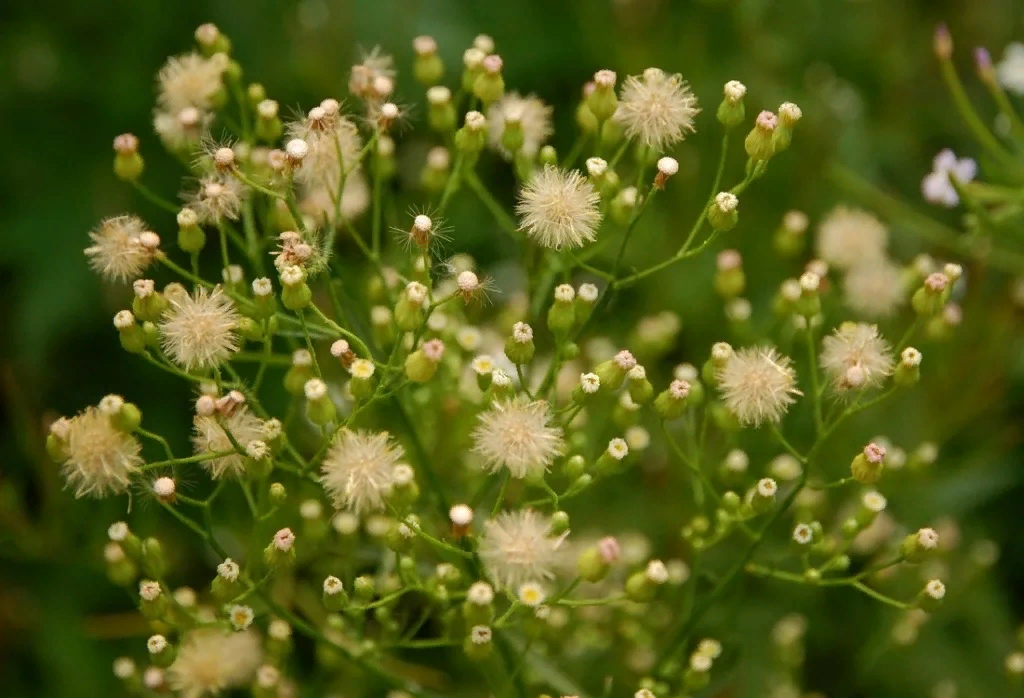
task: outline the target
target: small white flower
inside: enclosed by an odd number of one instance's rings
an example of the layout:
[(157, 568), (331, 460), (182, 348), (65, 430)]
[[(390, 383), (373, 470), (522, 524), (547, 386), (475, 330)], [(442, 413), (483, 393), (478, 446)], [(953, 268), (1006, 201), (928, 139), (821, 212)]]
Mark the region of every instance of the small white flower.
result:
[(157, 634), (150, 637), (147, 641), (147, 649), (150, 654), (158, 654), (166, 649), (168, 642), (165, 636)]
[(492, 638), (492, 631), (490, 627), (482, 625), (472, 626), (470, 633), (470, 639), (473, 644), (480, 645), (490, 643)]
[(756, 488), (759, 495), (766, 498), (774, 497), (777, 492), (777, 483), (771, 478), (763, 478), (758, 481)]
[(229, 610), (228, 616), (233, 627), (237, 630), (244, 630), (250, 626), (254, 618), (254, 614), (253, 609), (248, 606), (242, 605), (234, 605)]
[(152, 490), (157, 497), (164, 498), (168, 498), (174, 495), (176, 488), (175, 481), (169, 477), (160, 477), (155, 480), (152, 486)]
[(123, 542), (128, 536), (130, 532), (129, 528), (125, 522), (121, 521), (111, 524), (108, 528), (108, 536), (111, 541), (118, 542)]
[(608, 445), (606, 451), (611, 457), (620, 462), (629, 452), (629, 447), (625, 440), (621, 438), (613, 438)]
[(865, 493), (862, 497), (862, 502), (866, 509), (875, 513), (880, 513), (887, 507), (887, 500), (881, 493), (872, 490)]
[(808, 524), (800, 523), (794, 529), (792, 535), (794, 541), (801, 545), (807, 545), (813, 540), (813, 530)]
[(512, 336), (515, 342), (520, 343), (526, 343), (533, 340), (533, 331), (530, 325), (523, 322), (517, 322), (513, 327)]
[(323, 586), (323, 593), (328, 596), (333, 596), (341, 593), (344, 589), (343, 584), (340, 579), (334, 576), (329, 576), (324, 579)]
[(527, 582), (519, 586), (517, 595), (520, 602), (529, 607), (536, 607), (543, 603), (546, 597), (546, 593), (543, 587), (539, 584), (535, 582)]
[(594, 394), (600, 389), (600, 380), (598, 375), (594, 373), (585, 373), (580, 375), (580, 386), (583, 392), (587, 394)]
[(157, 582), (149, 580), (143, 580), (139, 586), (139, 594), (142, 599), (146, 601), (154, 601), (161, 595), (162, 591), (161, 585)]
[(942, 581), (938, 579), (932, 579), (926, 583), (924, 590), (926, 595), (935, 600), (940, 600), (945, 596), (946, 588)]
[(230, 558), (227, 558), (217, 566), (217, 570), (218, 576), (229, 582), (233, 582), (237, 580), (240, 573), (240, 569), (237, 563)]
[(295, 536), (290, 528), (283, 528), (276, 532), (272, 542), (274, 547), (281, 552), (287, 552), (291, 550), (295, 541)]
[(645, 570), (645, 575), (647, 579), (655, 584), (660, 585), (664, 584), (669, 581), (669, 574), (666, 565), (660, 560), (651, 560), (648, 564)]
[(480, 606), (485, 606), (493, 602), (494, 596), (494, 591), (490, 584), (482, 581), (478, 581), (471, 585), (467, 592), (467, 600), (472, 604)]
[(947, 148), (941, 151), (933, 160), (933, 170), (922, 181), (922, 192), (924, 199), (930, 203), (952, 208), (959, 204), (959, 196), (950, 179), (954, 178), (961, 184), (965, 184), (973, 180), (977, 173), (977, 164), (973, 159), (967, 158), (958, 159), (952, 150)]

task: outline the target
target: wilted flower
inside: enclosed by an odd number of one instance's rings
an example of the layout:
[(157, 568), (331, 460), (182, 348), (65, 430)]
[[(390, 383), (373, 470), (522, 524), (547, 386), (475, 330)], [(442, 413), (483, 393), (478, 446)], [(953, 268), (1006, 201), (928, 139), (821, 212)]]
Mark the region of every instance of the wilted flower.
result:
[(264, 421), (250, 412), (247, 406), (241, 404), (224, 417), (196, 415), (193, 424), (193, 444), (197, 454), (227, 453), (227, 455), (203, 461), (203, 465), (210, 471), (210, 475), (215, 479), (227, 476), (239, 477), (245, 474), (245, 454), (236, 452), (232, 439), (244, 449), (252, 442), (263, 442), (265, 425)]
[(780, 354), (772, 347), (763, 346), (738, 349), (728, 357), (717, 375), (718, 385), (726, 405), (742, 424), (758, 426), (765, 422), (777, 423), (795, 401), (795, 396), (802, 394), (796, 387), (796, 375), (789, 358)]
[(700, 110), (697, 105), (697, 99), (680, 75), (670, 75), (657, 68), (647, 68), (641, 76), (629, 76), (622, 85), (620, 101), (614, 119), (623, 125), (626, 135), (659, 152), (663, 152), (684, 138), (686, 132), (694, 131), (693, 121)]
[(543, 401), (529, 401), (521, 396), (520, 398), (497, 403), (489, 410), (479, 415), (479, 424), (473, 432), (474, 450), (484, 458), (489, 469), (496, 471), (505, 466), (516, 479), (542, 474), (552, 462), (564, 449), (561, 428), (549, 426), (551, 418), (549, 404)]
[(556, 568), (563, 557), (561, 547), (565, 536), (553, 537), (550, 533), (550, 522), (545, 516), (531, 509), (504, 512), (484, 523), (483, 535), (480, 540), (479, 553), (488, 575), (498, 586), (514, 590), (526, 582), (547, 580), (554, 577)]
[(516, 210), (521, 217), (521, 226), (534, 241), (541, 246), (559, 249), (563, 247), (579, 247), (595, 239), (601, 216), (599, 208), (600, 197), (588, 179), (575, 170), (567, 171), (549, 165), (533, 174), (521, 190)]
[(211, 291), (201, 287), (193, 294), (170, 299), (170, 308), (165, 315), (160, 326), (164, 351), (177, 363), (189, 371), (212, 368), (226, 361), (240, 346), (236, 330), (241, 320), (232, 300), (218, 287)]
[(344, 429), (328, 452), (322, 467), (322, 485), (336, 508), (351, 510), (358, 514), (382, 509), (394, 485), (394, 469), (403, 456), (403, 448), (394, 442), (387, 432), (356, 431)]

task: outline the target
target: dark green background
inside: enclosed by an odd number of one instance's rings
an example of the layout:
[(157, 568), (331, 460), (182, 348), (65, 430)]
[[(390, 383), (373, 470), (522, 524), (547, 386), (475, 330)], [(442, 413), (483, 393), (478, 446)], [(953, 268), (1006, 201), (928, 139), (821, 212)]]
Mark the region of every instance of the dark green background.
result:
[[(123, 514), (124, 501), (78, 502), (64, 491), (40, 452), (40, 429), (47, 409), (68, 415), (114, 391), (141, 405), (150, 429), (167, 435), (180, 449), (187, 436), (188, 394), (184, 387), (120, 350), (110, 319), (127, 302), (126, 290), (104, 286), (88, 269), (82, 252), (88, 231), (101, 217), (135, 209), (170, 242), (174, 222), (112, 177), (110, 142), (122, 130), (141, 136), (148, 184), (171, 196), (183, 173), (150, 133), (155, 74), (168, 55), (188, 50), (196, 25), (211, 20), (230, 36), (248, 79), (261, 81), (287, 114), (342, 92), (357, 47), (380, 45), (397, 57), (400, 97), (422, 107), (422, 93), (408, 76), (412, 36), (432, 34), (452, 72), (475, 34), (486, 31), (498, 41), (508, 87), (538, 94), (556, 106), (556, 147), (565, 152), (573, 140), (572, 111), (582, 83), (599, 67), (634, 74), (650, 64), (684, 74), (703, 103), (696, 134), (677, 150), (682, 172), (645, 227), (631, 263), (647, 264), (675, 248), (705, 199), (720, 138), (712, 115), (725, 81), (737, 78), (748, 85), (747, 114), (791, 99), (805, 111), (792, 147), (742, 202), (742, 223), (729, 242), (744, 253), (755, 310), (765, 312), (772, 291), (794, 268), (780, 268), (767, 243), (784, 210), (801, 207), (815, 218), (844, 196), (824, 177), (832, 161), (843, 162), (918, 205), (918, 184), (935, 152), (948, 145), (964, 155), (977, 154), (946, 97), (931, 50), (931, 29), (942, 19), (950, 24), (971, 95), (982, 95), (969, 66), (968, 47), (987, 44), (997, 57), (1007, 42), (1024, 39), (1024, 6), (1012, 0), (963, 0), (955, 2), (765, 0), (589, 2), (396, 2), (26, 2), (11, 0), (0, 4), (0, 115), (3, 167), (0, 171), (0, 409), (4, 413), (0, 465), (0, 694), (16, 696), (94, 696), (111, 689), (110, 660), (120, 652), (141, 650), (141, 639), (97, 639), (86, 617), (127, 610), (129, 601), (105, 580), (100, 562), (103, 529)], [(807, 684), (837, 698), (866, 695), (923, 696), (940, 677), (963, 681), (962, 696), (1002, 696), (1001, 660), (1010, 647), (1009, 630), (1024, 613), (1018, 498), (1024, 491), (1017, 453), (1022, 403), (1020, 331), (1005, 297), (1007, 278), (980, 270), (965, 305), (964, 340), (929, 353), (920, 396), (860, 426), (851, 443), (884, 429), (910, 445), (925, 437), (944, 441), (941, 477), (899, 492), (908, 521), (921, 524), (946, 511), (961, 519), (968, 537), (992, 536), (1004, 554), (993, 580), (976, 586), (950, 619), (936, 618), (915, 651), (875, 651), (894, 616), (845, 591), (823, 593), (766, 585), (735, 597), (746, 619), (735, 634), (764, 632), (783, 613), (800, 607), (812, 617)], [(709, 343), (724, 336), (720, 305), (708, 290), (713, 254), (665, 273), (612, 309), (611, 326), (624, 325), (628, 308), (677, 310), (685, 323), (678, 357), (700, 363)], [(598, 494), (590, 506), (618, 500), (613, 518), (653, 532), (656, 540), (676, 539), (658, 526), (658, 506), (648, 521), (635, 518), (659, 492), (640, 483), (634, 491)], [(454, 247), (471, 252), (485, 263), (496, 255), (492, 233), (472, 214), (455, 218)], [(893, 250), (903, 261), (924, 248), (908, 230), (895, 226)], [(736, 179), (743, 162), (735, 152), (726, 181)], [(495, 170), (492, 181), (507, 184), (509, 175)], [(195, 569), (193, 583), (199, 586), (208, 573)], [(955, 225), (955, 213), (932, 212)], [(154, 512), (142, 512), (152, 531)]]

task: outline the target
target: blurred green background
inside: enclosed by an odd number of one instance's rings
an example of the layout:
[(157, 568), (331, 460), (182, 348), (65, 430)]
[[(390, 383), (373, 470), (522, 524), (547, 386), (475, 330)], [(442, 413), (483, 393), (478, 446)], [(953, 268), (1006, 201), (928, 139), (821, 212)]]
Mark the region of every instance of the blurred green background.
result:
[[(80, 502), (70, 497), (41, 453), (41, 428), (48, 411), (69, 415), (113, 391), (141, 405), (149, 426), (183, 449), (189, 432), (187, 388), (121, 351), (110, 321), (129, 291), (105, 286), (88, 270), (82, 251), (87, 233), (102, 217), (133, 209), (170, 241), (173, 221), (111, 176), (111, 139), (127, 130), (142, 137), (149, 186), (169, 196), (180, 188), (181, 169), (150, 133), (155, 74), (168, 55), (190, 50), (194, 27), (210, 20), (230, 37), (248, 80), (261, 82), (287, 113), (342, 93), (357, 48), (379, 45), (396, 56), (402, 100), (422, 107), (422, 93), (408, 74), (413, 36), (434, 35), (451, 74), (457, 74), (462, 51), (478, 32), (492, 34), (503, 56), (508, 88), (535, 93), (556, 106), (556, 147), (565, 152), (573, 140), (572, 113), (581, 85), (600, 67), (633, 74), (652, 64), (685, 75), (704, 106), (696, 134), (677, 150), (681, 173), (643, 231), (630, 262), (641, 266), (674, 249), (706, 198), (720, 139), (713, 115), (724, 81), (738, 78), (748, 86), (747, 114), (790, 100), (804, 108), (794, 145), (742, 202), (743, 222), (727, 243), (744, 254), (755, 313), (766, 310), (777, 283), (798, 268), (782, 267), (770, 251), (770, 234), (786, 209), (801, 208), (815, 220), (844, 195), (826, 176), (832, 162), (842, 162), (920, 208), (919, 183), (936, 151), (948, 145), (962, 155), (977, 155), (940, 82), (931, 47), (931, 31), (940, 20), (949, 23), (969, 90), (984, 105), (967, 49), (984, 44), (998, 57), (1007, 42), (1024, 39), (1024, 5), (1018, 0), (734, 0), (428, 1), (68, 2), (8, 0), (0, 5), (0, 120), (5, 130), (0, 188), (0, 409), (4, 414), (0, 444), (0, 692), (4, 696), (95, 696), (113, 690), (110, 661), (121, 652), (138, 651), (145, 631), (132, 626), (129, 600), (103, 577), (100, 536), (109, 522), (124, 516), (124, 501)], [(991, 578), (975, 583), (956, 612), (929, 623), (914, 651), (892, 647), (885, 641), (895, 615), (846, 590), (822, 593), (751, 582), (731, 597), (740, 610), (734, 636), (766, 634), (774, 621), (792, 609), (811, 616), (806, 685), (832, 696), (927, 696), (943, 677), (956, 679), (962, 696), (1008, 696), (999, 672), (1017, 619), (1024, 618), (1024, 557), (1018, 501), (1024, 492), (1019, 445), (1024, 399), (1019, 321), (1007, 299), (1007, 278), (981, 268), (970, 280), (961, 339), (926, 353), (932, 373), (916, 398), (892, 407), (888, 423), (877, 418), (856, 425), (851, 444), (886, 428), (910, 448), (924, 438), (942, 443), (941, 476), (924, 486), (906, 484), (892, 494), (909, 524), (924, 525), (941, 512), (955, 516), (967, 537), (992, 537), (1004, 552)], [(709, 291), (713, 254), (638, 287), (612, 310), (610, 327), (622, 326), (623, 308), (676, 310), (684, 322), (677, 359), (699, 363), (711, 342), (726, 336), (720, 303)], [(647, 521), (634, 516), (655, 491), (641, 482), (611, 511), (611, 521), (644, 529), (659, 545), (672, 546), (679, 536), (658, 526), (659, 506)], [(492, 235), (469, 204), (454, 222), (454, 247), (473, 254), (485, 265), (496, 256)], [(904, 262), (925, 248), (909, 229), (893, 229), (893, 253)], [(737, 657), (741, 670), (735, 696), (757, 683), (758, 654)], [(509, 185), (510, 175), (492, 162), (491, 180)], [(743, 163), (735, 152), (726, 181), (737, 179)], [(588, 507), (612, 502), (613, 492), (596, 493)], [(956, 213), (930, 212), (954, 225)], [(196, 564), (196, 586), (209, 575)]]

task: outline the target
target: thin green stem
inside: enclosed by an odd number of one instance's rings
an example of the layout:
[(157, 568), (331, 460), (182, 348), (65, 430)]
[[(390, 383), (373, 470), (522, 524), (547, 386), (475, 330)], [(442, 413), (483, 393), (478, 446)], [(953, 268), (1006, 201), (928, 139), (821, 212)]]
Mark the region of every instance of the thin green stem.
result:
[(179, 213), (180, 207), (157, 194), (136, 179), (130, 181), (133, 188), (145, 198), (159, 207), (170, 213), (175, 214)]

